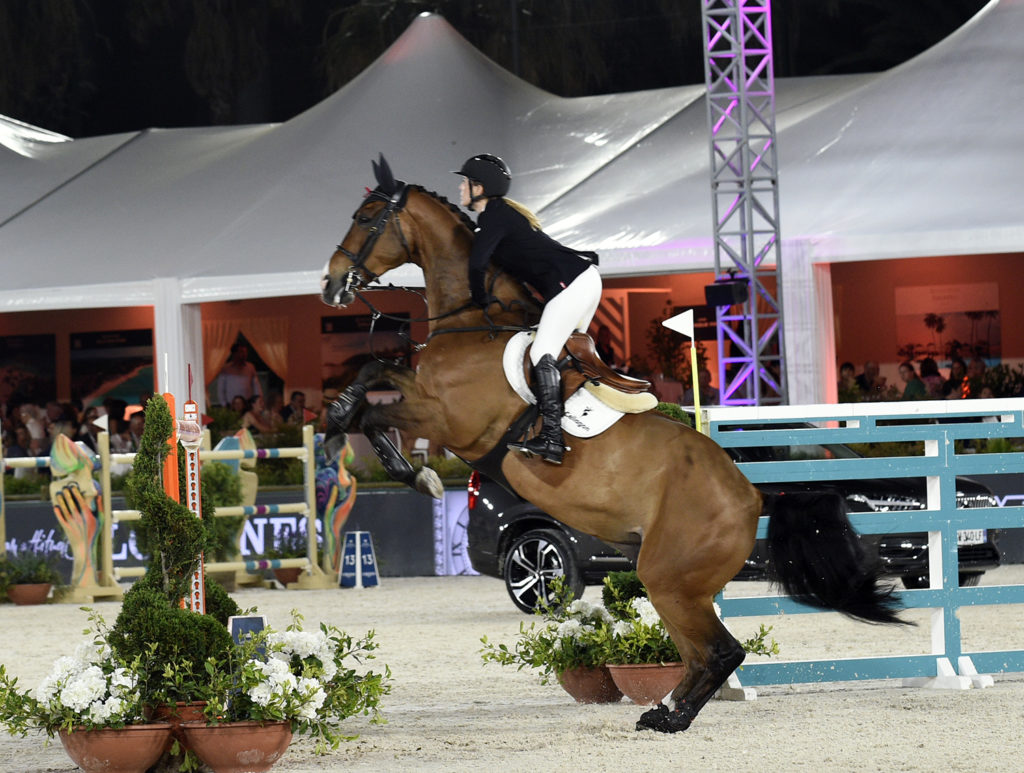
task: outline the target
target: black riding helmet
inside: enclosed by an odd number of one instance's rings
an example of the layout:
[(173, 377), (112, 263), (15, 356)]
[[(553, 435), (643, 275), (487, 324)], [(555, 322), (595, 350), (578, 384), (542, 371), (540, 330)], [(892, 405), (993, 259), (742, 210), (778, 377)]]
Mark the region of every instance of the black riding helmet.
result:
[(499, 157), (489, 154), (480, 154), (472, 157), (463, 164), (460, 170), (453, 172), (483, 185), (483, 197), (503, 196), (508, 192), (511, 182), (511, 173), (506, 163)]

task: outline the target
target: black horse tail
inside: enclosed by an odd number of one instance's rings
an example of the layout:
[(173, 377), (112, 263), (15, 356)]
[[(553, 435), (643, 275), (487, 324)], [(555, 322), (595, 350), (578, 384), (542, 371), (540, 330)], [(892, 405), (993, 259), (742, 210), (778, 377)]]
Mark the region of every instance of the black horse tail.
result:
[(785, 594), (805, 605), (837, 611), (866, 623), (907, 624), (896, 613), (902, 607), (892, 585), (881, 584), (878, 566), (869, 561), (857, 535), (846, 514), (845, 503), (839, 494), (828, 492), (807, 492), (765, 496), (764, 514), (769, 515), (768, 534), (769, 572), (771, 580), (781, 586)]

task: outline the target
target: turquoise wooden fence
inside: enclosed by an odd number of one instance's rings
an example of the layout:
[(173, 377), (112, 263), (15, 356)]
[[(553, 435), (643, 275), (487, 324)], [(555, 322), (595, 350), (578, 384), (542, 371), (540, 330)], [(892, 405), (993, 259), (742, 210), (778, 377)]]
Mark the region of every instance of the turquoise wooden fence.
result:
[[(880, 478), (917, 478), (926, 480), (926, 510), (851, 512), (851, 522), (863, 534), (928, 532), (930, 588), (901, 591), (905, 607), (931, 609), (931, 654), (805, 661), (747, 663), (739, 677), (744, 685), (883, 679), (955, 678), (983, 674), (1024, 671), (1024, 650), (964, 652), (957, 609), (973, 605), (1024, 604), (1024, 584), (959, 588), (957, 539), (959, 530), (1024, 528), (1024, 507), (994, 507), (995, 502), (957, 500), (956, 477), (992, 474), (1024, 474), (1024, 452), (970, 453), (958, 448), (958, 440), (975, 444), (1001, 438), (1024, 438), (1024, 400), (974, 400), (970, 401), (706, 409), (704, 416), (708, 434), (723, 447), (790, 447), (791, 461), (741, 462), (738, 466), (752, 482), (823, 481)], [(875, 458), (799, 458), (803, 445), (912, 441), (922, 444), (923, 456), (891, 456)], [(722, 597), (717, 598), (724, 619), (731, 617), (821, 613), (783, 596)], [(757, 538), (765, 538), (768, 518), (760, 518)], [(1020, 620), (1019, 612), (1008, 610), (1008, 620)], [(1016, 624), (1024, 646), (1024, 628)]]

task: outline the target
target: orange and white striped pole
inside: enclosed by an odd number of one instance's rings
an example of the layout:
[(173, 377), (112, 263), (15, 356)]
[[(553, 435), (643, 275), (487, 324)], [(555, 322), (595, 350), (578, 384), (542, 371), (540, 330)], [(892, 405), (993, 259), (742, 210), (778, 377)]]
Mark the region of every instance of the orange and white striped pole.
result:
[[(176, 412), (175, 397), (169, 393), (163, 393), (172, 418), (172, 431), (168, 441), (170, 451), (164, 461), (163, 474), (164, 491), (173, 501), (180, 502), (180, 485), (177, 446), (180, 440), (186, 452), (186, 506), (196, 517), (201, 518), (200, 476), (198, 450), (201, 443), (202, 435), (197, 403), (190, 400), (184, 404), (184, 416), (182, 420), (173, 419)], [(180, 606), (205, 615), (205, 586), (204, 581), (205, 569), (204, 556), (201, 551), (197, 568), (193, 574), (188, 597), (182, 599)]]
[[(177, 422), (179, 439), (186, 452), (185, 468), (187, 505), (190, 511), (198, 518), (202, 518), (199, 452), (202, 436), (202, 432), (197, 402), (190, 400), (184, 403), (183, 420)], [(205, 614), (205, 557), (200, 551), (198, 565), (193, 575), (190, 592), (190, 609), (200, 614)]]

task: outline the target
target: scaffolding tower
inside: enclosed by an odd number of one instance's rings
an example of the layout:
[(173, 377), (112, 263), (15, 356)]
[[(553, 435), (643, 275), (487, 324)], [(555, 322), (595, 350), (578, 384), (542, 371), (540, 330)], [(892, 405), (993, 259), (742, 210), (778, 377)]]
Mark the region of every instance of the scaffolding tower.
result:
[(765, 405), (787, 403), (783, 337), (782, 272), (780, 249), (774, 86), (769, 0), (703, 0), (702, 18), (705, 37), (705, 65), (710, 147), (716, 289), (729, 289), (724, 306), (721, 291), (717, 295), (717, 319), (720, 394), (722, 404)]

